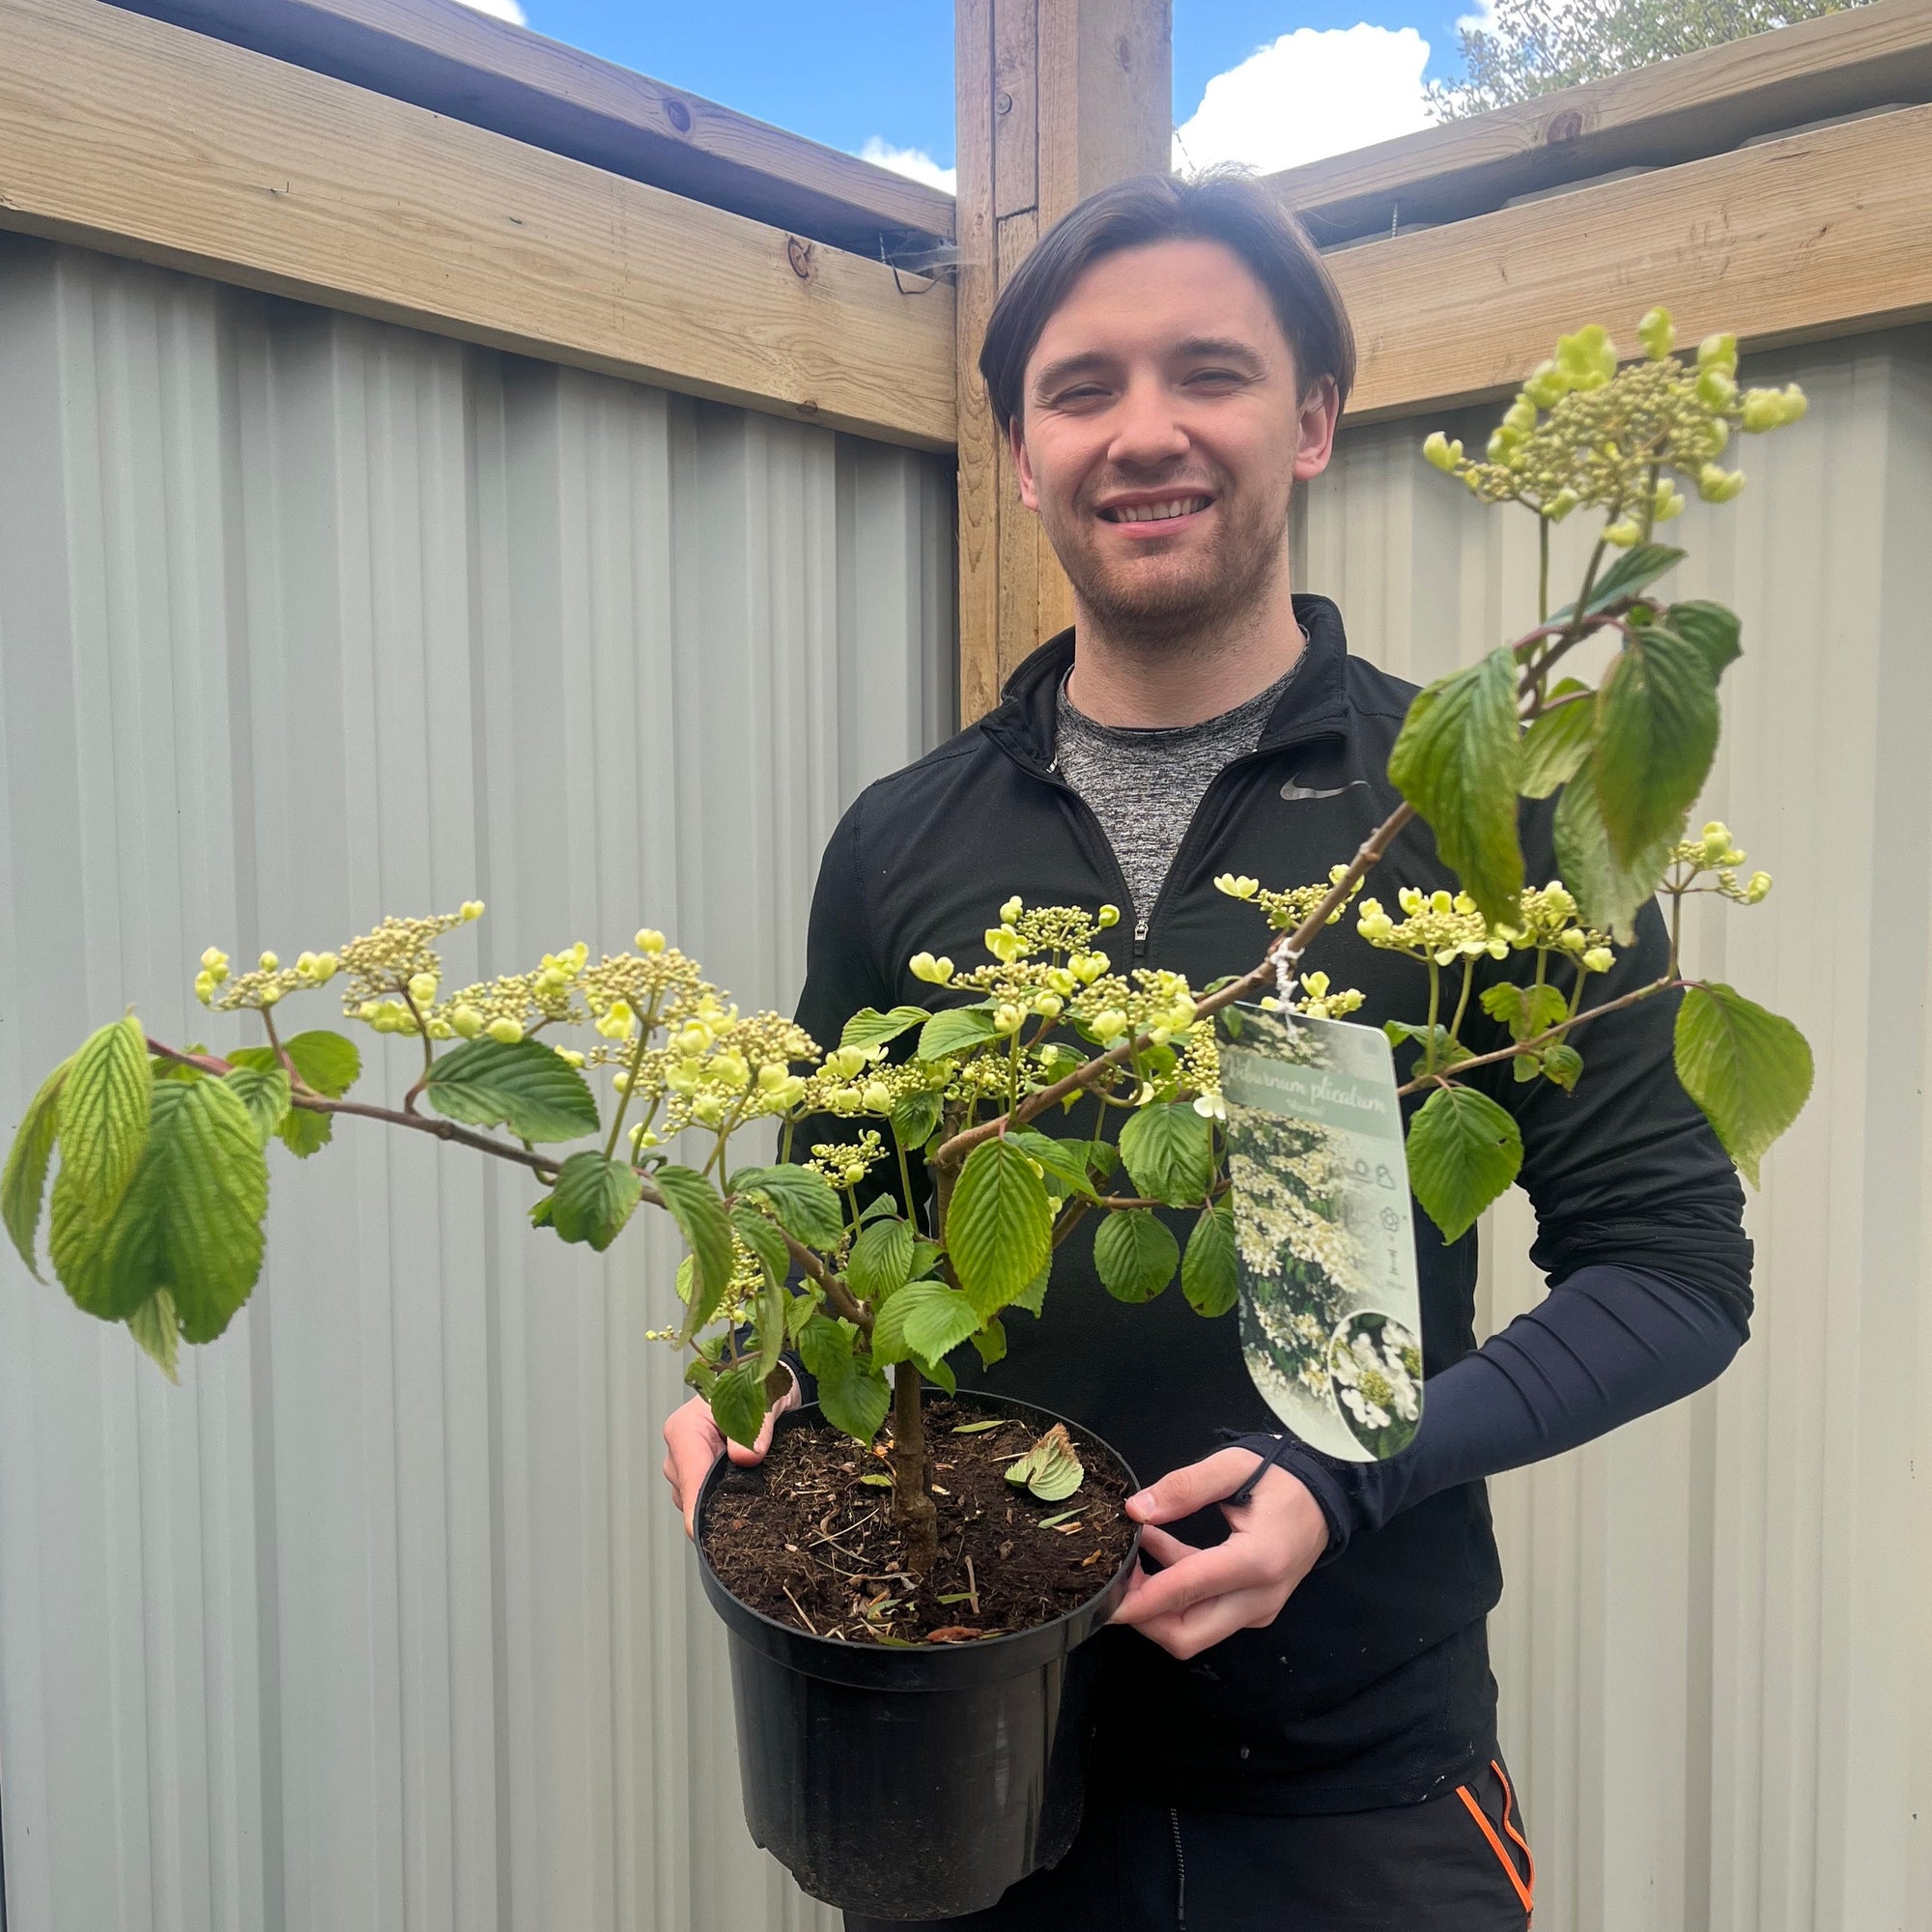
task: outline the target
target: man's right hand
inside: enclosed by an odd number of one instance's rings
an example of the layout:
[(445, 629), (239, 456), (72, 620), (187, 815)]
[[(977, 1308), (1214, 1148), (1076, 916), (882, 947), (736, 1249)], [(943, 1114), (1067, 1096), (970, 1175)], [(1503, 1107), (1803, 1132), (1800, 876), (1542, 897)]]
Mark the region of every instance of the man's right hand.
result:
[(756, 1464), (767, 1453), (778, 1415), (799, 1405), (800, 1391), (795, 1376), (788, 1391), (769, 1411), (753, 1447), (726, 1441), (713, 1420), (709, 1405), (702, 1397), (693, 1397), (671, 1413), (663, 1431), (668, 1452), (662, 1468), (684, 1519), (688, 1537), (695, 1533), (695, 1510), (701, 1487), (722, 1447), (727, 1449), (733, 1463), (746, 1466)]

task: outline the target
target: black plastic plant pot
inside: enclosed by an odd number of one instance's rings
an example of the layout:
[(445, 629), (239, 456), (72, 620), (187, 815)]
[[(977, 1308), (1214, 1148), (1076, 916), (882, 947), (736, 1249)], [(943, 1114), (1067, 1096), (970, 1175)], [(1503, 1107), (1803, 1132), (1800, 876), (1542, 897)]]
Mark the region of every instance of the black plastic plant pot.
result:
[[(1096, 1660), (1087, 1642), (1123, 1597), (1140, 1539), (1104, 1587), (1074, 1611), (1031, 1630), (969, 1643), (891, 1647), (815, 1637), (747, 1607), (727, 1591), (703, 1554), (702, 1531), (711, 1500), (729, 1464), (721, 1457), (700, 1492), (698, 1552), (704, 1591), (727, 1628), (745, 1809), (752, 1836), (787, 1867), (807, 1894), (864, 1917), (913, 1921), (963, 1916), (992, 1905), (1013, 1883), (1063, 1858), (1080, 1828), (1094, 1721)], [(956, 1401), (988, 1413), (1014, 1415), (1040, 1431), (1064, 1419), (1025, 1403), (961, 1390)], [(1137, 1486), (1123, 1460), (1091, 1433), (1069, 1423), (1077, 1441), (1110, 1453), (1132, 1488)], [(781, 1416), (779, 1431), (818, 1423), (815, 1405)]]

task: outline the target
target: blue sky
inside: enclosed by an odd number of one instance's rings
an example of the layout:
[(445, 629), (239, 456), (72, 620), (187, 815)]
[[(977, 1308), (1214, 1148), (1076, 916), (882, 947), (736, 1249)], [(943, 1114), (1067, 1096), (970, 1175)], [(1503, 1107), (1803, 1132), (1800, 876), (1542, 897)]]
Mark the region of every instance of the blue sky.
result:
[[(952, 8), (938, 0), (468, 0), (483, 11), (525, 20), (534, 30), (855, 154), (871, 144), (946, 168), (952, 162)], [(1452, 76), (1461, 69), (1454, 24), (1474, 0), (1175, 0), (1175, 121), (1194, 124), (1185, 157), (1197, 164), (1233, 158), (1274, 167), (1399, 132), (1419, 122), (1419, 78)], [(1210, 112), (1194, 121), (1206, 93)]]

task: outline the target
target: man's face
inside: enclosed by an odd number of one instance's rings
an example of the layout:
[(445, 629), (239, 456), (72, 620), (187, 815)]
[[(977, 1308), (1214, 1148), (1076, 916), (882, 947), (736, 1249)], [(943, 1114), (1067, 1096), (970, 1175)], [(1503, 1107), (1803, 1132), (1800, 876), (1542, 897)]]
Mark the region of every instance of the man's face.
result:
[(1236, 254), (1216, 242), (1180, 239), (1110, 254), (1086, 269), (1049, 320), (1026, 365), (1022, 415), (1011, 431), (1023, 502), (1036, 511), (1086, 609), (1117, 638), (1172, 643), (1257, 606), (1285, 561), (1289, 498), (1294, 479), (1317, 475), (1327, 464), (1337, 410), (1332, 383), (1325, 378), (1302, 403), (1291, 350), (1264, 289)]

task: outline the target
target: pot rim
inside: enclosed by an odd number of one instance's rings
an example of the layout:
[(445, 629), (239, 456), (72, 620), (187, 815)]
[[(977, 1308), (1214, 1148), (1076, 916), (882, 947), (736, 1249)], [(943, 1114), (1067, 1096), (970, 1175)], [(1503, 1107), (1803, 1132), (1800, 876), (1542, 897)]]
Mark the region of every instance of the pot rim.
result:
[[(722, 1450), (700, 1487), (693, 1542), (706, 1597), (731, 1631), (781, 1663), (809, 1675), (867, 1690), (943, 1690), (1021, 1674), (1067, 1653), (1105, 1624), (1123, 1596), (1141, 1547), (1141, 1527), (1135, 1523), (1129, 1547), (1116, 1571), (1088, 1599), (1050, 1621), (1014, 1632), (954, 1644), (885, 1645), (821, 1637), (751, 1607), (729, 1591), (709, 1562), (701, 1532), (722, 1474), (734, 1466)], [(961, 1388), (951, 1400), (1039, 1419), (1047, 1427), (1063, 1422), (1104, 1449), (1126, 1475), (1132, 1493), (1139, 1481), (1125, 1458), (1098, 1433), (1077, 1421), (1022, 1399), (983, 1390)], [(804, 1404), (779, 1417), (774, 1434), (822, 1420), (817, 1403)]]

